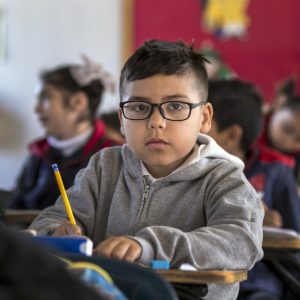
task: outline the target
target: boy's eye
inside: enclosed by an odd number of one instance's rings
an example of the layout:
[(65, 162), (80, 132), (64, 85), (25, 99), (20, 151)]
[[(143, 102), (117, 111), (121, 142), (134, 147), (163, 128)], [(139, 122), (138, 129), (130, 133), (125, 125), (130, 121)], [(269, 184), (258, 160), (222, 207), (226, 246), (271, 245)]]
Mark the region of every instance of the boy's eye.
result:
[(127, 107), (130, 108), (132, 111), (137, 112), (148, 112), (149, 110), (149, 106), (143, 103), (134, 103), (136, 104), (131, 104)]
[(176, 111), (183, 110), (187, 108), (187, 105), (185, 103), (177, 102), (169, 102), (167, 108), (168, 111)]
[(138, 104), (140, 105), (137, 105), (135, 110), (139, 112), (139, 111), (142, 112), (146, 111), (148, 107), (147, 106), (143, 104)]

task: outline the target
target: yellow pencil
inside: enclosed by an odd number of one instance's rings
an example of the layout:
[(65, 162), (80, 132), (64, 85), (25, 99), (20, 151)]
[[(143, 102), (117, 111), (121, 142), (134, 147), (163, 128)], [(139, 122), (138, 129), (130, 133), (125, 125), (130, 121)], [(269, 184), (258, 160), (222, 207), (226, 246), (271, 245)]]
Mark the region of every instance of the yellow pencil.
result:
[(57, 164), (52, 164), (52, 166), (56, 179), (61, 195), (64, 203), (67, 214), (69, 219), (72, 224), (76, 225), (75, 219), (72, 211), (68, 197), (62, 180)]

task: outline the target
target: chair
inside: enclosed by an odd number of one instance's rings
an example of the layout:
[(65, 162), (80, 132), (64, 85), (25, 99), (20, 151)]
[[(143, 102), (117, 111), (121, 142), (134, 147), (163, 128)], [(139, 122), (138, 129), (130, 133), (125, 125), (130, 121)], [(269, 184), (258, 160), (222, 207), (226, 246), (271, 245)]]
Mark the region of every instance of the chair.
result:
[(264, 256), (263, 260), (273, 273), (277, 275), (297, 299), (300, 298), (300, 255), (299, 250), (286, 250), (264, 249)]
[(176, 293), (172, 286), (160, 276), (152, 270), (135, 264), (124, 261), (115, 260), (99, 257), (88, 257), (77, 255), (66, 255), (65, 257), (73, 261), (87, 261), (100, 266), (108, 272), (119, 289), (131, 300), (151, 300), (156, 299), (173, 300), (177, 300), (178, 298)]
[(3, 209), (8, 207), (10, 201), (13, 193), (10, 191), (0, 189), (0, 205)]

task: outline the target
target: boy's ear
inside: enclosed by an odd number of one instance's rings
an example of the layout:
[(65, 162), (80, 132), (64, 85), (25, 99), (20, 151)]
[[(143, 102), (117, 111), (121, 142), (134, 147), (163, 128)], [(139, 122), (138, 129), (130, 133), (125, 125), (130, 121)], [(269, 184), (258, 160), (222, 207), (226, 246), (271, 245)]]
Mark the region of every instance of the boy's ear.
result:
[(80, 113), (84, 112), (88, 110), (88, 99), (87, 95), (83, 92), (80, 91), (75, 93), (70, 97), (69, 102), (69, 107), (72, 111), (76, 111)]
[(202, 110), (202, 122), (200, 126), (199, 132), (205, 134), (206, 134), (210, 131), (211, 127), (212, 118), (213, 114), (213, 108), (211, 104), (211, 103), (208, 102), (204, 104)]

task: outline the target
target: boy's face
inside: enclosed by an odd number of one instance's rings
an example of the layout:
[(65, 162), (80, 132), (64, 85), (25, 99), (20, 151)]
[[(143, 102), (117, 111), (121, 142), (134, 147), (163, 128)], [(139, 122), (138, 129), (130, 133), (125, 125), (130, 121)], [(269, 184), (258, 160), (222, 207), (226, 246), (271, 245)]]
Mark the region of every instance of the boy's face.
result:
[(226, 149), (226, 138), (224, 132), (220, 131), (219, 130), (216, 122), (213, 118), (211, 125), (211, 128), (208, 134), (223, 148), (227, 151), (230, 149)]
[(64, 102), (66, 95), (65, 93), (51, 85), (46, 84), (41, 86), (40, 90), (38, 92), (38, 98), (37, 102), (35, 106), (35, 112), (37, 113), (39, 121), (40, 121), (46, 132), (46, 134), (57, 138), (58, 139), (66, 139), (70, 138), (74, 136), (74, 128), (77, 121), (78, 116), (77, 112), (70, 107), (65, 105)]
[(237, 125), (233, 125), (225, 129), (221, 130), (219, 130), (217, 123), (214, 118), (212, 121), (211, 130), (209, 131), (209, 135), (225, 150), (229, 153), (238, 156), (240, 156), (241, 149), (240, 145), (242, 136), (241, 135), (241, 130), (239, 126)]
[(289, 109), (285, 108), (277, 111), (273, 114), (270, 120), (268, 132), (269, 137), (273, 146), (278, 150), (287, 153), (296, 153), (300, 152), (300, 112), (292, 111)]
[[(206, 133), (209, 131), (212, 114), (212, 106), (208, 103), (199, 106), (191, 110), (191, 115), (187, 120), (181, 121), (171, 121), (164, 118), (163, 117), (156, 106), (150, 117), (144, 120), (131, 120), (127, 119), (123, 116), (121, 111), (119, 111), (121, 126), (121, 130), (124, 134), (128, 145), (138, 158), (142, 160), (148, 170), (154, 177), (159, 178), (168, 175), (182, 164), (190, 154), (196, 142), (199, 132)], [(180, 76), (173, 75), (169, 76), (163, 75), (156, 75), (145, 79), (129, 82), (125, 84), (122, 102), (129, 101), (145, 101), (150, 103), (159, 104), (168, 101), (181, 101), (189, 103), (198, 103), (204, 101), (201, 96), (201, 87), (197, 87), (197, 82), (193, 75), (189, 74)]]

